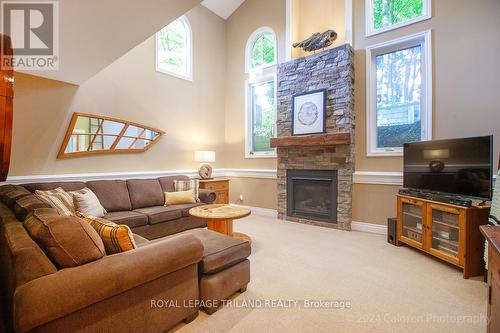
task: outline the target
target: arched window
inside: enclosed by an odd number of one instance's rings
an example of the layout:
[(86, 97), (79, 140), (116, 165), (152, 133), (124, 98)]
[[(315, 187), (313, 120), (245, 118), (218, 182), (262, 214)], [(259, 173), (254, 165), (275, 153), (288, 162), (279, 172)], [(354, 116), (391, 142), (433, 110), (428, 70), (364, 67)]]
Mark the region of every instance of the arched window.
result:
[(188, 19), (184, 16), (182, 16), (159, 31), (156, 35), (156, 70), (160, 72), (176, 76), (188, 80), (192, 80), (192, 31)]
[(258, 29), (252, 34), (248, 40), (246, 48), (246, 70), (247, 72), (251, 70), (275, 65), (277, 60), (276, 47), (276, 37), (274, 31), (268, 27), (263, 27)]
[(246, 83), (246, 143), (245, 156), (248, 158), (264, 158), (269, 157), (274, 158), (276, 155), (276, 150), (270, 147), (270, 139), (276, 136), (276, 66), (277, 61), (276, 42), (276, 36), (273, 30), (267, 27), (257, 29), (249, 38), (246, 47), (246, 71), (248, 75)]

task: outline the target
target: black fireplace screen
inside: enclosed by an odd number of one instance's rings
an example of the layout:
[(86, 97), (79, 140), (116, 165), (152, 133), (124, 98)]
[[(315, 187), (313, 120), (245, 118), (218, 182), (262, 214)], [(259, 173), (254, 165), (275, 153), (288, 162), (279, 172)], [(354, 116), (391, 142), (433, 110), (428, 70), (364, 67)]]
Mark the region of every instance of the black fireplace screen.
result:
[(337, 223), (337, 170), (287, 170), (287, 215), (293, 217), (299, 217), (331, 223)]

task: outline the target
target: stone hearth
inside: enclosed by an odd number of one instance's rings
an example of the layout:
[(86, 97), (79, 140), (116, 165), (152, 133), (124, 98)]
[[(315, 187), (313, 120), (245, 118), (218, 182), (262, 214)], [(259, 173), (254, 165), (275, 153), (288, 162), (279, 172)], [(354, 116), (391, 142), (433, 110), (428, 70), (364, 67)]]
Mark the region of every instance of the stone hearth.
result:
[[(354, 82), (353, 49), (348, 44), (285, 63), (278, 66), (278, 84), (277, 93), (278, 109), (277, 124), (278, 136), (271, 144), (277, 148), (278, 164), (278, 217), (290, 221), (313, 224), (346, 230), (350, 230), (352, 218), (352, 179), (354, 171), (354, 130), (355, 126), (354, 111)], [(330, 223), (322, 221), (287, 215), (287, 170), (337, 170), (338, 189), (336, 223)], [(299, 137), (291, 136), (292, 130), (292, 105), (293, 95), (326, 88), (326, 133)]]

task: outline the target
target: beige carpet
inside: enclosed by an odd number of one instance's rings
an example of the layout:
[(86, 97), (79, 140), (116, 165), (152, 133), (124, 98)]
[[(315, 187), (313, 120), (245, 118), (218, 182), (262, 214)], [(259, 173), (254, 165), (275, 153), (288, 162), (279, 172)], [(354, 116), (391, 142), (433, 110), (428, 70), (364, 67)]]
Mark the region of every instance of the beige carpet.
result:
[(180, 333), (195, 332), (437, 332), (486, 332), (487, 287), (480, 277), (464, 281), (460, 270), (407, 247), (395, 247), (387, 243), (384, 236), (358, 232), (346, 232), (288, 222), (257, 216), (252, 216), (236, 222), (235, 230), (246, 232), (253, 237), (251, 264), (251, 281), (246, 292), (237, 296), (235, 300), (241, 305), (244, 300), (347, 300), (351, 302), (351, 309), (307, 309), (302, 307), (285, 309), (224, 307), (211, 316), (201, 313), (195, 321), (187, 325), (181, 324), (175, 330)]

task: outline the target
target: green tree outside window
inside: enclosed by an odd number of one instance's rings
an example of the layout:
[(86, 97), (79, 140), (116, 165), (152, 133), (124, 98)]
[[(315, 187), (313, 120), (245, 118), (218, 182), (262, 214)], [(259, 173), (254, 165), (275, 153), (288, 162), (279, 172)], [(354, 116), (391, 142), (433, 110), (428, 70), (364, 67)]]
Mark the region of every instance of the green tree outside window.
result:
[(188, 75), (188, 51), (189, 45), (187, 45), (189, 39), (188, 36), (189, 33), (188, 28), (181, 18), (174, 21), (158, 32), (157, 51), (158, 62), (157, 64), (160, 70), (186, 76)]
[(251, 68), (254, 68), (269, 64), (275, 63), (275, 38), (273, 34), (265, 32), (261, 34), (255, 41), (252, 48), (251, 55)]
[(371, 0), (373, 3), (373, 13), (374, 29), (378, 30), (389, 26), (414, 19), (423, 15), (423, 4), (424, 0)]

